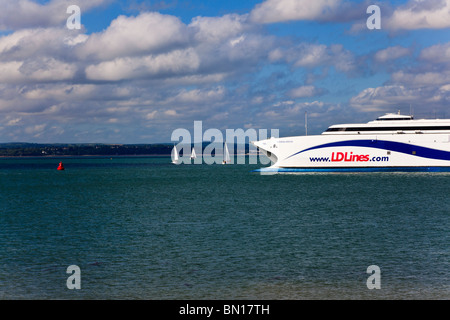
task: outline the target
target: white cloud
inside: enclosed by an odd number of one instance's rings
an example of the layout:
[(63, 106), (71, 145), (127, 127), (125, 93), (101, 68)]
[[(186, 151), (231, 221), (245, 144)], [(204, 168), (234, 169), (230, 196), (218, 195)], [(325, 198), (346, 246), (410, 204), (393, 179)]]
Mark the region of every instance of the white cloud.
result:
[(230, 45), (233, 47), (239, 44), (240, 43), (241, 43), (245, 40), (245, 36), (243, 35), (242, 35), (237, 38), (230, 40)]
[(70, 31), (64, 28), (39, 28), (35, 29), (23, 29), (2, 37), (0, 37), (0, 61), (16, 60), (24, 60), (28, 58), (33, 58), (45, 56), (49, 57), (65, 59), (73, 57), (72, 48), (77, 44), (82, 43), (86, 36), (77, 31)]
[(392, 30), (405, 30), (428, 29), (435, 29), (450, 28), (450, 0), (411, 0), (410, 2), (394, 10), (391, 16), (387, 18), (387, 21), (382, 25)]
[(178, 78), (184, 77), (184, 81), (205, 79), (210, 75), (221, 79), (228, 73), (237, 71), (236, 66), (250, 68), (256, 65), (265, 54), (271, 44), (271, 38), (253, 32), (251, 27), (246, 21), (246, 16), (233, 14), (217, 17), (195, 17), (189, 25), (183, 24), (179, 19), (173, 16), (156, 13), (142, 13), (136, 17), (128, 17), (122, 16), (114, 20), (104, 32), (92, 34), (86, 41), (80, 40), (76, 48), (79, 59), (87, 61), (94, 59), (85, 69), (87, 79), (94, 80), (121, 81), (119, 80), (152, 77), (159, 77), (163, 79)]
[(279, 101), (273, 104), (274, 107), (278, 107), (283, 106), (291, 105), (295, 104), (295, 101), (291, 100), (286, 100), (288, 101)]
[(421, 53), (420, 54), (420, 58), (427, 61), (434, 63), (441, 63), (448, 64), (450, 67), (450, 41), (449, 43), (433, 45), (433, 46), (423, 49)]
[(268, 58), (272, 61), (277, 61), (284, 60), (290, 63), (297, 67), (312, 68), (319, 67), (334, 66), (336, 70), (347, 73), (355, 70), (357, 65), (356, 60), (352, 52), (345, 49), (341, 44), (332, 44), (328, 46), (323, 44), (301, 43), (295, 47), (291, 47), (284, 50), (279, 48), (271, 51)]
[(25, 128), (25, 132), (29, 134), (35, 134), (39, 133), (43, 131), (47, 125), (45, 124), (41, 124), (39, 125), (33, 125), (35, 126)]
[(111, 61), (102, 62), (95, 65), (91, 65), (86, 68), (86, 74), (87, 78), (93, 80), (116, 81), (128, 79), (136, 79), (148, 77), (171, 76), (191, 73), (198, 69), (200, 63), (198, 55), (192, 48), (185, 50), (176, 50), (168, 53), (156, 55), (152, 55), (141, 57), (130, 57), (118, 58)]
[(19, 124), (22, 119), (20, 116), (19, 118), (15, 118), (10, 120), (6, 123), (6, 126), (14, 126)]
[(163, 79), (163, 83), (172, 86), (194, 85), (198, 85), (211, 84), (221, 82), (225, 80), (233, 72), (231, 69), (229, 73), (223, 72), (214, 73), (208, 74), (203, 74), (183, 75), (179, 75), (175, 78), (169, 78)]
[(178, 114), (176, 110), (170, 109), (168, 111), (167, 109), (164, 113), (165, 115), (170, 116), (177, 116)]
[(379, 62), (385, 62), (390, 60), (394, 60), (411, 54), (411, 50), (410, 49), (399, 46), (392, 46), (394, 47), (389, 47), (385, 49), (377, 51), (374, 56), (375, 60)]
[(72, 79), (75, 74), (77, 69), (76, 65), (67, 63), (51, 58), (41, 58), (43, 59), (19, 61), (0, 62), (0, 81), (6, 83), (22, 83), (39, 82), (56, 81)]
[(355, 96), (350, 99), (350, 105), (355, 108), (365, 111), (376, 111), (389, 110), (399, 104), (408, 104), (412, 101), (417, 101), (419, 95), (419, 91), (409, 89), (403, 86), (383, 86), (381, 87), (365, 89)]
[(450, 83), (450, 70), (443, 70), (441, 71), (434, 71), (412, 72), (398, 71), (393, 73), (391, 76), (391, 81), (395, 83), (400, 83), (406, 85), (410, 87), (437, 86), (446, 84)]
[(221, 17), (195, 17), (189, 25), (189, 27), (194, 34), (194, 39), (200, 43), (218, 43), (234, 37), (239, 36), (244, 32), (250, 29), (250, 25), (246, 23), (247, 17), (246, 15), (229, 14)]
[(93, 8), (110, 1), (111, 0), (77, 0), (76, 3), (72, 0), (52, 0), (44, 4), (37, 3), (36, 1), (26, 0), (0, 0), (0, 30), (14, 30), (24, 28), (46, 27), (55, 26), (65, 26), (66, 21), (69, 16), (66, 11), (69, 6), (74, 4), (78, 5), (85, 12)]
[(441, 111), (446, 112), (447, 105), (450, 100), (450, 92), (446, 90), (446, 86), (436, 87), (432, 86), (428, 87), (412, 88), (401, 85), (389, 85), (375, 88), (368, 88), (362, 91), (357, 95), (350, 99), (350, 106), (361, 111), (376, 111), (393, 112), (399, 109), (408, 109), (412, 106), (419, 112), (423, 114), (430, 110)]
[[(351, 106), (362, 111), (380, 111), (391, 112), (401, 108), (409, 108), (410, 105), (423, 114), (430, 110), (445, 112), (448, 106), (450, 99), (450, 92), (447, 90), (450, 83), (450, 71), (449, 69), (450, 47), (448, 43), (434, 45), (424, 49), (419, 54), (417, 60), (407, 68), (402, 67), (397, 69), (391, 73), (390, 78), (383, 86), (363, 90), (349, 100)], [(411, 50), (399, 46), (395, 46), (377, 52), (374, 57), (378, 62), (382, 62), (411, 55)]]
[(308, 67), (315, 67), (329, 61), (330, 57), (327, 51), (327, 45), (303, 45), (300, 49), (296, 57), (295, 66)]
[(175, 97), (168, 100), (169, 102), (190, 103), (206, 103), (223, 99), (225, 93), (225, 89), (222, 85), (210, 90), (203, 90), (199, 89), (187, 90), (184, 89), (177, 95)]
[(151, 112), (146, 114), (145, 118), (148, 120), (151, 120), (155, 118), (157, 113), (159, 112), (156, 110), (155, 110)]
[(24, 92), (23, 96), (27, 99), (35, 99), (33, 100), (42, 99), (61, 100), (63, 101), (68, 99), (73, 100), (84, 100), (95, 97), (95, 94), (99, 94), (97, 86), (90, 84), (68, 85), (53, 85), (48, 86), (41, 86), (28, 91)]
[(250, 19), (255, 22), (262, 23), (268, 23), (281, 22), (293, 20), (321, 20), (326, 16), (338, 9), (341, 2), (340, 0), (318, 0), (314, 1), (304, 0), (266, 0), (266, 1), (256, 6), (252, 11), (250, 15)]
[(320, 94), (323, 91), (311, 85), (306, 85), (308, 86), (301, 86), (293, 89), (288, 92), (289, 96), (293, 98), (299, 98), (312, 97)]
[(229, 112), (220, 112), (222, 113), (218, 113), (211, 116), (208, 120), (215, 121), (223, 121), (229, 118)]
[(269, 61), (274, 62), (276, 62), (282, 60), (284, 55), (283, 51), (279, 48), (274, 48), (276, 49), (271, 50), (268, 55)]
[(142, 13), (135, 17), (120, 16), (111, 22), (110, 26), (105, 31), (90, 35), (84, 45), (79, 47), (78, 54), (82, 57), (92, 58), (104, 60), (110, 60), (115, 58), (162, 52), (177, 47), (189, 41), (186, 27), (177, 17), (169, 15), (165, 15), (155, 12)]

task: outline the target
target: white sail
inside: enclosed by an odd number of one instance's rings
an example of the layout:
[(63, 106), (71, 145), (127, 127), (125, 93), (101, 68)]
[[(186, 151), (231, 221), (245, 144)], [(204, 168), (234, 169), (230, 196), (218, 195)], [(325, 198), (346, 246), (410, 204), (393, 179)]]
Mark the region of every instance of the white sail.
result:
[(230, 158), (229, 152), (227, 146), (226, 141), (224, 144), (223, 164), (229, 163), (231, 161)]
[(194, 147), (192, 150), (191, 157), (191, 159), (195, 159), (197, 157), (195, 151)]
[(179, 159), (178, 151), (177, 150), (176, 146), (174, 146), (172, 154), (172, 163), (177, 164)]

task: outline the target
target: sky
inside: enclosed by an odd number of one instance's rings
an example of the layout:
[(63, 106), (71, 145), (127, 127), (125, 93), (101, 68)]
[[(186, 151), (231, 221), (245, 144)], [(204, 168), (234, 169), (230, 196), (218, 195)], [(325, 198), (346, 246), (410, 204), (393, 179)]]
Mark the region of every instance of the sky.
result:
[[(173, 131), (182, 127), (193, 132), (194, 121), (202, 121), (202, 129), (216, 128), (224, 132), (228, 129), (278, 129), (280, 136), (305, 135), (305, 113), (308, 117), (308, 134), (319, 134), (332, 124), (369, 121), (388, 112), (412, 113), (416, 118), (450, 117), (450, 0), (361, 1), (341, 0), (212, 0), (208, 1), (188, 0), (128, 0), (124, 1), (108, 0), (0, 0), (0, 142), (65, 143), (117, 143), (122, 144), (170, 142)], [(71, 4), (80, 7), (80, 28), (74, 28), (73, 11), (66, 12)], [(372, 5), (379, 7), (379, 16), (367, 8)], [(371, 27), (378, 22), (379, 28)]]

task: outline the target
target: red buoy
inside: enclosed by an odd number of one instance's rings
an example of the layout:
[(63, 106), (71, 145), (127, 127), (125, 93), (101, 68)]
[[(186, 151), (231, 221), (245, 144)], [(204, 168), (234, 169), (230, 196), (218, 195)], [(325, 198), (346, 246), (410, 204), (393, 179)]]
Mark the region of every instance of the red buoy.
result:
[(65, 169), (62, 162), (60, 162), (58, 167), (57, 170), (64, 170)]

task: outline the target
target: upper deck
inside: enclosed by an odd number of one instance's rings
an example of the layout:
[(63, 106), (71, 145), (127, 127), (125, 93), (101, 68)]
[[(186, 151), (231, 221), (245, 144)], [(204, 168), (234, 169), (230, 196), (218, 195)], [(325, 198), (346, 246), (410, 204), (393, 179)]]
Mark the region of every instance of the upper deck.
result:
[(331, 125), (323, 134), (400, 134), (411, 134), (450, 133), (450, 119), (428, 119), (414, 120), (413, 116), (409, 116), (397, 114), (387, 114), (380, 117), (373, 121), (363, 124), (345, 124)]

